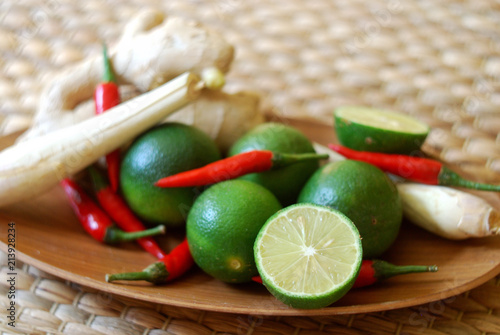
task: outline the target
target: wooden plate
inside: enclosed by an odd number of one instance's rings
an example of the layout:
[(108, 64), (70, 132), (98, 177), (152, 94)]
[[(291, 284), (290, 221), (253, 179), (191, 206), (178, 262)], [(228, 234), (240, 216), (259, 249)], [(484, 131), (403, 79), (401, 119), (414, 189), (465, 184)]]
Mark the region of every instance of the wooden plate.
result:
[[(148, 283), (134, 282), (124, 284), (106, 283), (104, 279), (106, 273), (130, 271), (138, 271), (155, 260), (132, 243), (113, 246), (99, 244), (86, 235), (69, 207), (61, 190), (57, 187), (45, 195), (33, 200), (0, 209), (0, 247), (6, 252), (8, 222), (14, 222), (16, 229), (16, 257), (20, 260), (61, 278), (89, 287), (130, 298), (175, 306), (214, 311), (260, 315), (325, 315), (372, 312), (406, 307), (444, 299), (474, 288), (500, 273), (500, 237), (495, 237), (462, 241), (451, 241), (440, 238), (406, 222), (395, 245), (382, 258), (397, 264), (410, 264), (439, 265), (438, 273), (415, 274), (392, 278), (375, 286), (351, 291), (339, 301), (327, 308), (316, 310), (300, 310), (289, 308), (271, 296), (263, 286), (255, 283), (230, 285), (211, 278), (195, 268), (179, 280), (163, 286), (153, 286)], [(324, 144), (335, 140), (332, 127), (303, 121), (287, 120), (289, 124), (300, 129), (314, 141)], [(171, 248), (182, 236), (182, 232), (174, 232), (163, 240)], [(498, 195), (488, 195), (497, 207), (500, 203)], [(8, 146), (13, 138), (3, 138), (1, 144)]]

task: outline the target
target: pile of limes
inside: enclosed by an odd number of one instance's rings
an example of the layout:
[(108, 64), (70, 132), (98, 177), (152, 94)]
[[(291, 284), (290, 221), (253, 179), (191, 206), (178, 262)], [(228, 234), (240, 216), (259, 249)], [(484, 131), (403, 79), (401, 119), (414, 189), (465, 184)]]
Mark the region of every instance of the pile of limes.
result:
[[(121, 168), (121, 191), (133, 211), (144, 220), (153, 224), (161, 223), (171, 227), (186, 224), (186, 236), (195, 263), (208, 274), (220, 280), (231, 283), (249, 282), (256, 274), (272, 294), (285, 303), (297, 308), (319, 308), (327, 306), (339, 299), (351, 288), (360, 270), (362, 258), (379, 257), (391, 246), (397, 237), (402, 219), (402, 206), (396, 187), (385, 173), (370, 164), (348, 160), (329, 163), (322, 166), (316, 161), (301, 162), (275, 170), (249, 174), (234, 180), (223, 181), (207, 187), (189, 188), (158, 188), (153, 184), (161, 178), (205, 165), (221, 158), (219, 150), (209, 137), (193, 127), (176, 123), (168, 123), (149, 130), (133, 142), (124, 156)], [(264, 149), (282, 153), (315, 153), (312, 142), (295, 128), (280, 123), (264, 123), (245, 134), (229, 149), (229, 156), (255, 149)], [(336, 121), (343, 141), (359, 143), (361, 135), (371, 137), (370, 128), (376, 129), (375, 133), (398, 133), (394, 129), (380, 131), (380, 125), (364, 125), (348, 110), (335, 113)], [(407, 149), (415, 150), (413, 144), (422, 142), (422, 134), (426, 129), (420, 127), (418, 136), (408, 136)], [(350, 126), (358, 129), (356, 135), (345, 132)]]

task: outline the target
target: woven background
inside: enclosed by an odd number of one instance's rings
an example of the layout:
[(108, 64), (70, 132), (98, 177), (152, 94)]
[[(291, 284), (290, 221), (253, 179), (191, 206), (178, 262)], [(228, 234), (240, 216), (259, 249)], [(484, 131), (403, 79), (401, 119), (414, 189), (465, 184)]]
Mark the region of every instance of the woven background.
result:
[[(263, 95), (263, 108), (285, 116), (313, 118), (328, 123), (332, 122), (331, 112), (336, 107), (347, 103), (388, 108), (412, 115), (428, 123), (433, 129), (426, 143), (428, 152), (473, 174), (484, 181), (500, 182), (500, 2), (488, 0), (451, 1), (351, 0), (286, 0), (273, 1), (213, 0), (208, 1), (112, 0), (71, 1), (67, 0), (5, 0), (0, 3), (0, 135), (28, 127), (37, 106), (42, 85), (56, 70), (101, 52), (101, 40), (112, 42), (118, 38), (124, 25), (141, 8), (152, 7), (173, 15), (194, 19), (220, 31), (236, 47), (236, 57), (227, 79), (227, 90), (252, 89)], [(462, 295), (444, 301), (383, 313), (315, 318), (263, 318), (212, 313), (146, 304), (94, 292), (43, 273), (27, 264), (20, 268), (19, 292), (21, 309), (17, 330), (24, 334), (62, 333), (67, 334), (313, 334), (321, 333), (354, 334), (500, 334), (500, 278)], [(6, 293), (5, 268), (1, 272), (0, 303), (6, 304)], [(18, 334), (10, 328), (8, 334)]]
[[(376, 313), (311, 317), (267, 317), (208, 312), (162, 305), (129, 299), (90, 289), (62, 280), (26, 264), (17, 261), (16, 294), (16, 302), (20, 308), (16, 311), (18, 318), (15, 329), (6, 326), (8, 320), (0, 313), (0, 328), (1, 334), (21, 334), (122, 335), (173, 335), (242, 335), (246, 334), (259, 335), (281, 334), (308, 335), (328, 334), (345, 335), (379, 334), (412, 335), (486, 335), (500, 334), (500, 276), (466, 293), (443, 300), (408, 308)], [(7, 276), (7, 256), (0, 251), (0, 305), (2, 309), (8, 304), (6, 280)]]
[(491, 0), (449, 1), (402, 1), (398, 0), (352, 1), (317, 0), (306, 5), (306, 1), (267, 1), (219, 0), (201, 1), (120, 0), (112, 1), (26, 0), (20, 1), (6, 0), (0, 4), (0, 134), (28, 126), (38, 103), (41, 87), (53, 71), (101, 51), (101, 41), (113, 42), (118, 38), (126, 22), (141, 8), (148, 7), (164, 10), (167, 14), (195, 19), (221, 32), (236, 48), (236, 58), (228, 78), (227, 90), (253, 89), (262, 93), (265, 108), (286, 116), (305, 116), (332, 123), (332, 109), (343, 104), (357, 104), (388, 108), (412, 115), (426, 122), (434, 129), (426, 144), (441, 158), (489, 181), (500, 179), (500, 119), (498, 111), (500, 106), (500, 2)]

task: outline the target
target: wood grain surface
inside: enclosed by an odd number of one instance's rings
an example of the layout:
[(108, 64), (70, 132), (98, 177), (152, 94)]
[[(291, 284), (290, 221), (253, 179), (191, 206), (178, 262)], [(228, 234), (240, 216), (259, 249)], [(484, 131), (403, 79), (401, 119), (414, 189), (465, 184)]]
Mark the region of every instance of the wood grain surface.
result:
[[(86, 286), (135, 299), (169, 305), (221, 312), (267, 315), (328, 315), (379, 311), (406, 307), (448, 298), (476, 287), (500, 273), (500, 237), (494, 237), (461, 241), (449, 241), (433, 235), (405, 221), (396, 243), (382, 258), (397, 264), (411, 264), (438, 265), (438, 273), (424, 273), (396, 277), (372, 287), (352, 290), (336, 303), (324, 309), (312, 310), (300, 310), (289, 308), (270, 295), (263, 286), (255, 283), (232, 285), (223, 283), (210, 277), (195, 267), (187, 275), (167, 285), (155, 286), (142, 282), (116, 283), (105, 283), (105, 274), (113, 272), (138, 271), (156, 260), (133, 243), (111, 246), (100, 244), (86, 234), (66, 202), (62, 190), (57, 187), (46, 194), (35, 199), (0, 209), (0, 246), (5, 252), (6, 246), (8, 222), (16, 222), (16, 256), (20, 260), (61, 278)], [(331, 126), (296, 120), (280, 120), (300, 129), (313, 140), (323, 145), (335, 140)], [(166, 236), (159, 240), (171, 249), (183, 236), (183, 231), (168, 231)], [(0, 139), (0, 147), (10, 146), (15, 136)], [(500, 202), (498, 195), (487, 194), (489, 200), (497, 206)]]

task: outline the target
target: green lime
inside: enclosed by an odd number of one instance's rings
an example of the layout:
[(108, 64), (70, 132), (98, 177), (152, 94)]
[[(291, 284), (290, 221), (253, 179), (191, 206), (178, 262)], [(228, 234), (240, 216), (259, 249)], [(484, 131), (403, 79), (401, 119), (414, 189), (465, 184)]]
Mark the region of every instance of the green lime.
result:
[(341, 144), (354, 150), (378, 152), (406, 154), (410, 154), (420, 149), (430, 131), (429, 126), (410, 116), (390, 111), (365, 107), (351, 106), (339, 107), (334, 112), (334, 123), (335, 129), (338, 139)]
[(188, 216), (186, 227), (187, 240), (195, 263), (205, 272), (221, 281), (233, 283), (247, 282), (258, 273), (255, 264), (253, 253), (253, 244), (259, 231), (268, 218), (282, 207), (274, 195), (267, 189), (257, 184), (243, 180), (230, 180), (215, 184), (202, 193), (195, 202)]
[[(292, 127), (283, 124), (270, 122), (262, 124), (252, 129), (235, 142), (228, 152), (230, 156), (255, 149), (277, 151), (275, 152), (296, 154), (301, 153), (316, 153), (310, 140), (298, 130)], [(289, 205), (296, 202), (297, 197), (301, 189), (307, 180), (319, 166), (319, 162), (315, 161), (305, 161), (275, 170), (258, 173), (249, 174), (239, 178), (257, 183), (267, 188), (276, 196), (283, 206)]]
[(358, 230), (349, 218), (340, 212), (328, 207), (309, 204), (296, 204), (283, 209), (268, 219), (255, 240), (254, 251), (257, 267), (263, 283), (272, 294), (281, 301), (295, 308), (304, 308), (309, 309), (326, 307), (344, 296), (353, 285), (359, 272), (362, 260), (362, 246)]
[(124, 155), (121, 166), (120, 176), (121, 188), (124, 198), (130, 207), (141, 219), (153, 223), (160, 223), (170, 226), (177, 226), (183, 224), (196, 196), (201, 192), (198, 188), (160, 188), (153, 185), (160, 178), (199, 167), (220, 159), (220, 153), (214, 142), (203, 132), (194, 127), (178, 123), (167, 123), (153, 128), (136, 138)]
[(304, 187), (299, 196), (298, 203), (313, 203), (331, 207), (340, 211), (352, 220), (361, 234), (363, 247), (364, 257), (369, 258), (378, 257), (393, 244), (399, 232), (402, 220), (402, 203), (396, 187), (386, 174), (376, 167), (367, 163), (351, 160), (345, 160), (323, 165), (310, 179)]

